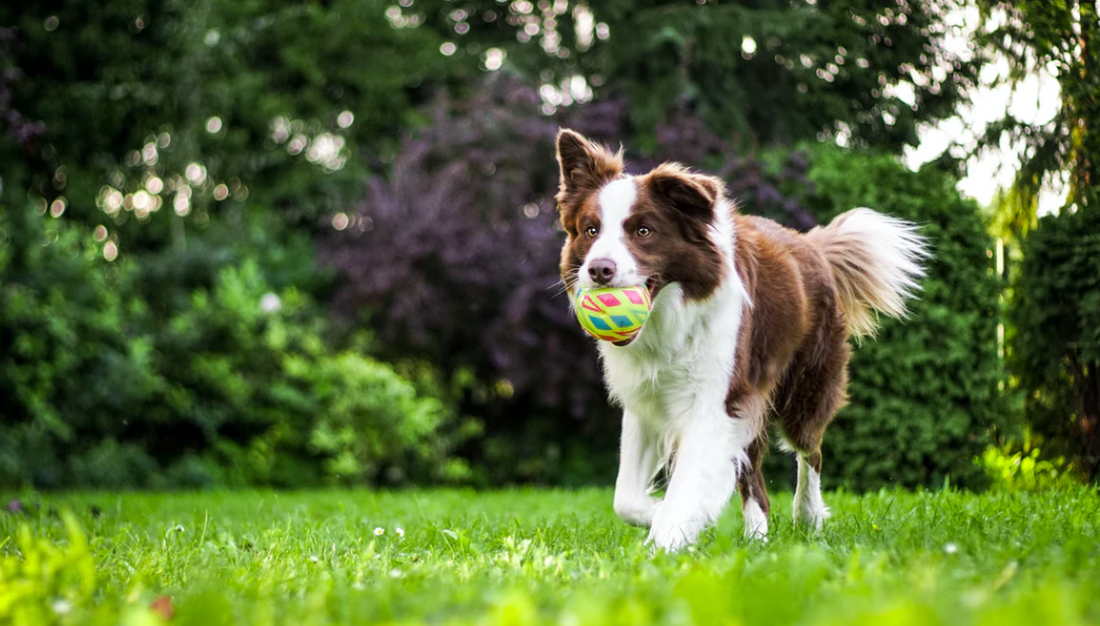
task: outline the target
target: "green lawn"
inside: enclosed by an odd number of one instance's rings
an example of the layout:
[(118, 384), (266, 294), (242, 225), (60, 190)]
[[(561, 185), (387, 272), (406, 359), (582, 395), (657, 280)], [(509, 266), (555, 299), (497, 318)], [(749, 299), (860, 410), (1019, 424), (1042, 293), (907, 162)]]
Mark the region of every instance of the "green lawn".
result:
[(226, 624), (488, 623), (635, 624), (648, 622), (686, 624), (1051, 624), (1100, 623), (1100, 496), (1085, 489), (1041, 494), (885, 493), (866, 495), (826, 494), (835, 515), (818, 536), (790, 524), (790, 494), (774, 496), (771, 540), (766, 546), (742, 541), (740, 515), (733, 508), (691, 553), (653, 556), (641, 545), (645, 532), (619, 523), (611, 511), (611, 491), (425, 491), (378, 493), (362, 491), (51, 495), (25, 498), (29, 512), (0, 514), (0, 623), (157, 624), (161, 620), (149, 607), (154, 599), (169, 595), (175, 612), (169, 623), (202, 626)]

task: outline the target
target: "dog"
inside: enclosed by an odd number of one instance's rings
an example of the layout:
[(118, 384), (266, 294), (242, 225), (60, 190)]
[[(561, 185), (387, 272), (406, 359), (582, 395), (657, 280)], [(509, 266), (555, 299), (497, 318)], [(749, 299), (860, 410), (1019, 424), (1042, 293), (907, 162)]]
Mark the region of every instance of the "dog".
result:
[[(561, 277), (570, 296), (579, 288), (646, 286), (653, 306), (645, 326), (631, 338), (618, 343), (597, 342), (610, 399), (623, 408), (620, 461), (612, 508), (622, 521), (649, 529), (647, 545), (673, 553), (695, 543), (703, 530), (715, 523), (736, 489), (741, 496), (745, 536), (766, 541), (770, 506), (761, 467), (771, 425), (779, 434), (782, 448), (797, 456), (794, 519), (819, 531), (830, 513), (821, 496), (821, 440), (827, 426), (846, 401), (848, 337), (873, 335), (878, 313), (903, 318), (930, 254), (915, 225), (862, 207), (840, 215), (829, 224), (803, 234), (763, 218), (739, 214), (720, 180), (668, 162), (643, 175), (625, 174), (622, 151), (616, 153), (564, 128), (555, 141), (561, 184), (555, 200), (566, 236), (560, 263)], [(654, 481), (661, 468), (669, 470), (664, 499), (654, 498)]]

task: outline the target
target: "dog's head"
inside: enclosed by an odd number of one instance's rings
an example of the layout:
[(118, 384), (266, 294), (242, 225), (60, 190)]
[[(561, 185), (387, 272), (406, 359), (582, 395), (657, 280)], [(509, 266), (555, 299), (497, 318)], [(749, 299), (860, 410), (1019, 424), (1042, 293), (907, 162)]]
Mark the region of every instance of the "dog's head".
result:
[(723, 209), (723, 184), (719, 179), (694, 173), (676, 164), (664, 164), (643, 175), (625, 175), (621, 152), (613, 153), (570, 130), (561, 130), (557, 139), (557, 156), (560, 166), (560, 190), (556, 198), (562, 224), (567, 234), (560, 265), (563, 280), (571, 292), (577, 288), (647, 286), (654, 300), (665, 286), (678, 282), (686, 299), (702, 300), (710, 296), (721, 282), (725, 266), (715, 241), (717, 212)]

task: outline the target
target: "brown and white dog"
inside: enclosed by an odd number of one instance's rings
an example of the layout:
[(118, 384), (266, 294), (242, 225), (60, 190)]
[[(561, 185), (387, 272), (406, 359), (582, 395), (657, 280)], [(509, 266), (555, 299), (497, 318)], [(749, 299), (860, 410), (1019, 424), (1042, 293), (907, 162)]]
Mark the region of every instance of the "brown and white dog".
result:
[[(775, 425), (784, 448), (796, 453), (798, 470), (794, 517), (819, 529), (829, 514), (820, 491), (821, 441), (825, 428), (846, 399), (849, 335), (870, 335), (875, 329), (875, 310), (898, 318), (905, 313), (904, 301), (916, 288), (928, 250), (914, 225), (864, 208), (850, 211), (804, 235), (766, 219), (738, 214), (719, 179), (691, 172), (676, 164), (664, 164), (644, 175), (625, 175), (622, 157), (566, 129), (556, 139), (561, 178), (557, 202), (567, 239), (562, 252), (561, 273), (567, 288), (646, 285), (654, 299), (648, 324), (626, 345), (598, 342), (611, 399), (624, 408), (614, 510), (625, 522), (649, 528), (648, 544), (673, 552), (695, 542), (702, 530), (716, 521), (736, 488), (741, 494), (746, 536), (767, 538), (769, 503), (761, 471), (769, 424)], [(653, 498), (653, 478), (667, 464), (669, 479), (664, 499)]]

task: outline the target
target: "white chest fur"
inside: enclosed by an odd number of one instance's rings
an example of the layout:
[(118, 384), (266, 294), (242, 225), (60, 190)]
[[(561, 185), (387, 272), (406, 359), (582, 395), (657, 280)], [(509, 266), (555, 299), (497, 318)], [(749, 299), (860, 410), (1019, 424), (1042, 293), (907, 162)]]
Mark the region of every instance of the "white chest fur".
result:
[(697, 411), (723, 405), (730, 383), (744, 303), (740, 280), (726, 280), (713, 297), (701, 302), (686, 302), (679, 284), (669, 285), (658, 295), (649, 321), (635, 342), (623, 348), (602, 342), (601, 349), (606, 380), (612, 399), (637, 416), (651, 435), (661, 436)]

